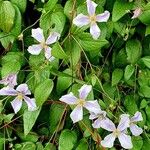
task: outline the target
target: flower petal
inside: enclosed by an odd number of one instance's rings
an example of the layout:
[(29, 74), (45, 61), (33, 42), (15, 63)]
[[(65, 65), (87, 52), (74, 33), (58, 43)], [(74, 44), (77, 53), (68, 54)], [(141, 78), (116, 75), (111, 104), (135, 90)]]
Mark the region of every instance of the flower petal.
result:
[(79, 98), (82, 99), (86, 99), (88, 95), (91, 91), (92, 90), (92, 86), (91, 85), (87, 85), (85, 84), (78, 90), (79, 92)]
[(31, 95), (31, 93), (29, 89), (28, 90), (28, 85), (26, 84), (21, 84), (15, 89), (25, 95)]
[(36, 45), (29, 46), (27, 50), (30, 54), (35, 55), (39, 55), (41, 51), (43, 48), (41, 45), (42, 44), (34, 44)]
[(108, 135), (104, 138), (105, 139), (101, 141), (101, 145), (104, 147), (108, 147), (109, 148), (113, 147), (114, 143), (114, 142), (116, 138), (113, 133), (112, 133)]
[(101, 126), (101, 121), (103, 120), (97, 119), (96, 119), (93, 124), (92, 123), (93, 128), (100, 128)]
[(79, 27), (81, 27), (89, 24), (90, 22), (90, 21), (89, 17), (82, 14), (80, 14), (76, 16), (73, 20), (73, 24), (74, 24)]
[(137, 18), (141, 15), (142, 11), (141, 8), (137, 8), (133, 11), (133, 15), (131, 19), (133, 19)]
[(70, 115), (71, 119), (72, 119), (73, 123), (75, 123), (83, 119), (83, 107), (81, 106), (76, 106)]
[(37, 108), (34, 97), (33, 99), (28, 98), (30, 97), (24, 96), (24, 100), (27, 104), (28, 108), (28, 111), (35, 111)]
[(20, 100), (16, 97), (11, 103), (11, 104), (13, 108), (15, 113), (17, 113), (21, 108), (22, 104), (22, 100)]
[(105, 11), (105, 12), (96, 16), (96, 21), (99, 22), (107, 22), (110, 16), (110, 12), (109, 11)]
[(100, 29), (96, 23), (92, 23), (94, 24), (91, 24), (90, 29), (90, 33), (92, 36), (94, 40), (95, 38), (95, 40), (99, 38), (101, 30), (100, 32)]
[(137, 111), (134, 115), (130, 120), (132, 122), (136, 122), (144, 120), (143, 119), (141, 112)]
[(38, 29), (32, 29), (32, 37), (36, 39), (38, 42), (42, 42), (45, 41), (44, 34), (43, 35), (43, 30), (40, 28), (36, 28)]
[(130, 129), (133, 135), (135, 136), (139, 136), (141, 133), (142, 135), (143, 129), (139, 127), (135, 124), (131, 124), (130, 127)]
[(60, 98), (60, 101), (64, 102), (70, 105), (73, 105), (77, 103), (77, 99), (73, 94), (71, 91), (69, 94), (65, 95)]
[(122, 131), (129, 127), (130, 119), (129, 120), (129, 115), (128, 114), (125, 114), (121, 115), (120, 119), (121, 117), (119, 124), (117, 128), (118, 129), (121, 131)]
[(96, 3), (90, 0), (87, 0), (87, 6), (88, 14), (91, 16), (95, 14), (95, 12), (97, 5)]
[(132, 144), (131, 137), (130, 136), (123, 133), (121, 133), (118, 137), (118, 138), (120, 142), (122, 147), (126, 149), (130, 149), (134, 146)]
[(46, 43), (47, 45), (55, 43), (60, 37), (60, 34), (56, 32), (52, 32), (52, 34), (51, 32), (48, 38), (47, 37)]
[(92, 120), (98, 118), (99, 115), (94, 113), (95, 112), (90, 112), (90, 114), (89, 119)]
[(116, 130), (115, 124), (109, 119), (107, 117), (104, 122), (101, 124), (101, 128), (102, 128), (108, 131), (112, 131)]
[(97, 101), (98, 100), (93, 100), (95, 101), (86, 101), (83, 107), (84, 107), (91, 112), (98, 113), (100, 109), (100, 107)]
[(46, 59), (48, 59), (50, 61), (54, 60), (55, 58), (52, 56), (51, 51), (53, 49), (47, 46), (45, 49), (45, 55)]
[(5, 87), (0, 90), (0, 95), (11, 96), (16, 96), (17, 95), (17, 91), (14, 89), (10, 87)]

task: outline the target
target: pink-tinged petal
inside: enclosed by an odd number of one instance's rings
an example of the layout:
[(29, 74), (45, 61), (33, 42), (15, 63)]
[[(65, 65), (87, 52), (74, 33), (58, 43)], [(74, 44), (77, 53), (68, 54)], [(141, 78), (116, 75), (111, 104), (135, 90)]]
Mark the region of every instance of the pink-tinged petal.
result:
[(99, 22), (107, 22), (110, 16), (110, 12), (109, 11), (105, 11), (105, 12), (96, 16), (96, 21)]
[(135, 124), (131, 124), (130, 126), (130, 130), (134, 136), (139, 136), (141, 133), (142, 135), (143, 129), (139, 127)]
[(144, 120), (143, 119), (141, 112), (137, 111), (134, 115), (130, 120), (132, 122), (136, 122)]
[(52, 34), (51, 32), (48, 38), (47, 37), (46, 43), (47, 45), (55, 43), (58, 39), (59, 41), (60, 35), (60, 34), (56, 32), (52, 32)]
[(90, 0), (87, 0), (87, 6), (88, 14), (91, 16), (95, 14), (95, 12), (97, 5), (96, 3)]
[(82, 99), (86, 99), (88, 95), (91, 91), (92, 90), (92, 86), (90, 85), (84, 85), (78, 90), (79, 92), (79, 98)]
[(133, 19), (137, 18), (141, 15), (142, 11), (141, 8), (138, 8), (133, 11), (133, 15), (131, 19)]
[(75, 123), (82, 120), (83, 118), (83, 107), (81, 106), (76, 106), (70, 115), (71, 119), (72, 119), (73, 123)]
[(119, 124), (117, 128), (119, 131), (122, 131), (129, 127), (130, 119), (129, 120), (129, 115), (128, 114), (125, 114), (121, 115), (120, 119), (121, 117)]
[(123, 133), (121, 133), (118, 137), (118, 138), (120, 142), (122, 147), (126, 149), (130, 149), (134, 146), (132, 144), (131, 137), (130, 136)]
[(0, 95), (9, 96), (16, 96), (17, 95), (17, 91), (14, 89), (10, 87), (5, 87), (0, 90)]
[(22, 100), (20, 100), (17, 98), (15, 98), (11, 103), (11, 104), (13, 108), (15, 113), (17, 113), (21, 108), (22, 104)]
[(45, 41), (44, 34), (43, 35), (43, 30), (40, 28), (36, 28), (38, 29), (32, 29), (32, 37), (36, 39), (38, 42), (42, 42)]
[(85, 107), (88, 111), (96, 113), (98, 113), (100, 109), (100, 107), (97, 101), (98, 100), (93, 100), (95, 101), (86, 101), (83, 107)]
[(15, 89), (19, 92), (20, 92), (25, 95), (31, 95), (31, 93), (29, 89), (27, 84), (21, 84)]
[(24, 100), (26, 103), (28, 107), (28, 111), (35, 111), (37, 108), (34, 97), (33, 99), (28, 98), (30, 97), (24, 96)]
[(73, 19), (73, 24), (74, 24), (79, 27), (81, 27), (89, 24), (90, 22), (90, 21), (89, 17), (82, 14), (80, 14)]
[(92, 35), (93, 39), (97, 40), (99, 37), (101, 32), (100, 29), (96, 23), (92, 23), (90, 27), (90, 34)]
[(41, 51), (43, 48), (41, 44), (34, 44), (36, 45), (29, 46), (27, 50), (30, 54), (35, 55), (39, 55)]
[(104, 147), (110, 148), (113, 147), (115, 139), (116, 139), (115, 135), (112, 133), (108, 135), (104, 138), (105, 139), (101, 141), (101, 145)]
[(104, 122), (101, 124), (101, 128), (102, 128), (108, 131), (112, 131), (116, 130), (115, 124), (109, 119), (107, 117)]
[(73, 94), (71, 91), (69, 94), (65, 95), (60, 98), (60, 101), (64, 102), (70, 105), (78, 104), (77, 103), (77, 99)]

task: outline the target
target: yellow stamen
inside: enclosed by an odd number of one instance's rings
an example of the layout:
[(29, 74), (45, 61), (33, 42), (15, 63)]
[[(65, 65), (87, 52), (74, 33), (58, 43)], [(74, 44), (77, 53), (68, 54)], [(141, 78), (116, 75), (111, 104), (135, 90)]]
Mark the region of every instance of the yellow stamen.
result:
[(89, 16), (89, 18), (91, 23), (95, 23), (96, 21), (96, 15), (95, 14), (91, 16)]
[(85, 104), (85, 100), (83, 99), (78, 99), (78, 102), (77, 102), (79, 106), (83, 106)]
[(18, 98), (20, 101), (21, 99), (22, 101), (23, 97), (22, 93), (18, 93), (17, 99)]
[(113, 134), (118, 137), (119, 136), (121, 132), (117, 129), (114, 131), (113, 130)]

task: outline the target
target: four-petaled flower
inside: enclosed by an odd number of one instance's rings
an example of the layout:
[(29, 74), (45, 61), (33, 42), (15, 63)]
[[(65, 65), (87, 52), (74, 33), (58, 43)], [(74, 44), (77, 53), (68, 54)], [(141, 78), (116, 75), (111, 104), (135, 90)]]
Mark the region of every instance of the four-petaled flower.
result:
[(1, 80), (0, 79), (0, 84), (2, 84), (6, 86), (12, 87), (13, 88), (16, 84), (17, 86), (17, 74), (10, 74), (8, 75)]
[[(130, 120), (130, 124), (129, 125), (131, 126), (129, 126), (131, 133), (135, 136), (139, 136), (143, 131), (143, 129), (137, 126), (136, 123), (143, 120), (143, 118), (141, 112), (139, 112), (137, 111), (134, 115), (133, 117), (129, 118)], [(122, 114), (121, 117), (123, 116)]]
[(102, 128), (108, 131), (111, 131), (112, 133), (108, 135), (104, 138), (105, 139), (101, 141), (101, 145), (104, 147), (108, 147), (109, 148), (113, 147), (115, 139), (118, 138), (120, 142), (122, 147), (126, 149), (131, 149), (133, 147), (132, 143), (131, 138), (130, 136), (126, 134), (126, 130), (129, 126), (130, 121), (129, 119), (129, 115), (123, 115), (121, 118), (121, 119), (117, 128), (116, 128), (114, 123), (110, 120), (108, 118), (107, 122), (106, 122), (100, 126), (102, 127)]
[(0, 95), (11, 96), (16, 96), (14, 100), (11, 103), (11, 104), (13, 108), (15, 113), (17, 113), (21, 108), (22, 104), (22, 100), (24, 100), (26, 103), (28, 107), (29, 112), (30, 111), (32, 111), (36, 110), (37, 107), (36, 106), (35, 99), (31, 99), (27, 96), (25, 95), (31, 95), (31, 93), (29, 89), (28, 88), (27, 84), (21, 84), (15, 89), (11, 87), (8, 87), (8, 86), (1, 89), (0, 91)]
[(54, 58), (51, 53), (52, 48), (50, 47), (49, 46), (49, 45), (54, 43), (59, 39), (60, 35), (59, 33), (55, 32), (51, 32), (47, 39), (45, 40), (43, 32), (43, 30), (39, 28), (35, 29), (32, 29), (32, 37), (36, 39), (39, 43), (40, 42), (39, 44), (35, 44), (31, 46), (29, 46), (28, 51), (30, 53), (34, 55), (39, 55), (42, 49), (44, 50), (45, 55), (46, 59), (48, 59), (50, 61), (54, 60)]
[(107, 119), (106, 114), (106, 112), (101, 110), (101, 108), (98, 113), (90, 112), (90, 114), (89, 119), (94, 120), (94, 123), (91, 125), (95, 128), (100, 128), (102, 124), (105, 124), (103, 123), (107, 122), (108, 117)]
[(96, 22), (107, 22), (110, 16), (110, 13), (107, 11), (104, 12), (104, 13), (96, 15), (95, 13), (97, 5), (96, 3), (90, 0), (87, 0), (87, 6), (88, 16), (82, 14), (82, 13), (78, 15), (77, 16), (77, 17), (73, 19), (73, 22), (76, 26), (81, 27), (85, 25), (90, 25), (90, 32), (93, 38), (94, 39), (98, 39), (98, 36), (99, 38), (101, 32)]
[(83, 107), (90, 111), (91, 112), (93, 112), (98, 113), (100, 108), (99, 104), (98, 104), (97, 100), (90, 101), (86, 101), (86, 99), (88, 95), (92, 89), (92, 86), (90, 85), (83, 85), (79, 90), (79, 98), (75, 97), (71, 91), (69, 94), (65, 95), (60, 98), (60, 101), (62, 101), (70, 105), (75, 105), (75, 107), (71, 114), (70, 113), (71, 120), (72, 118), (73, 123), (75, 123), (83, 119)]

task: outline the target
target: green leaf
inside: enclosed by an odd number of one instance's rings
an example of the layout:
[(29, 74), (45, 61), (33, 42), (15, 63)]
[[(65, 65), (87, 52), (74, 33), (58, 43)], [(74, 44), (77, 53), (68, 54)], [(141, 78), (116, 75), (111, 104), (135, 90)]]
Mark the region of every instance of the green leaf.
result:
[(135, 67), (132, 65), (127, 65), (125, 69), (124, 77), (127, 82), (131, 77), (133, 74), (135, 70)]
[(77, 146), (76, 150), (88, 150), (88, 144), (86, 140), (87, 139), (81, 139), (78, 146)]
[(150, 87), (145, 85), (146, 86), (141, 86), (139, 91), (141, 96), (148, 98), (150, 98)]
[(64, 13), (70, 20), (72, 16), (71, 10), (72, 12), (73, 4), (73, 0), (68, 0), (65, 5), (64, 8)]
[(0, 2), (0, 29), (1, 29), (5, 32), (9, 32), (12, 28), (14, 24), (15, 14), (15, 10), (11, 2), (7, 1), (4, 1)]
[(114, 4), (112, 15), (112, 21), (115, 22), (119, 20), (121, 18), (127, 13), (128, 13), (128, 11), (132, 9), (133, 5), (134, 4), (130, 2), (130, 4), (128, 1), (120, 0), (116, 0)]
[(12, 3), (16, 4), (22, 13), (24, 13), (26, 9), (27, 4), (27, 0), (11, 0)]
[(56, 4), (58, 0), (49, 0), (44, 6), (44, 10), (49, 12), (52, 11)]
[(125, 101), (124, 104), (127, 110), (130, 114), (134, 114), (138, 109), (134, 96), (130, 95), (129, 95), (125, 97)]
[[(54, 103), (56, 104), (52, 104), (50, 108), (50, 121), (49, 119), (50, 125), (50, 133), (53, 134), (54, 132), (58, 132), (60, 129), (59, 127), (58, 129), (58, 124), (59, 124), (65, 109), (65, 105), (58, 104)], [(63, 123), (65, 122), (61, 122), (62, 124), (61, 125), (65, 124)], [(59, 126), (60, 128), (60, 125)]]
[(75, 41), (82, 46), (85, 51), (91, 51), (98, 50), (98, 51), (103, 47), (108, 44), (108, 41), (104, 39), (102, 39), (94, 40), (89, 33), (81, 33), (83, 34), (79, 33), (77, 33), (79, 34), (75, 36), (76, 40)]
[(59, 140), (59, 145), (58, 150), (72, 150), (74, 147), (77, 141), (77, 136), (75, 132), (67, 129), (65, 131), (64, 129), (61, 133)]
[(129, 40), (126, 44), (126, 46), (127, 60), (132, 64), (138, 63), (137, 62), (139, 59), (141, 55), (142, 49), (141, 43), (137, 40)]
[(123, 70), (121, 69), (115, 69), (112, 74), (112, 86), (117, 85), (123, 76)]
[(148, 137), (144, 137), (143, 140), (143, 145), (142, 150), (149, 150), (150, 148), (150, 139)]
[(25, 136), (28, 134), (34, 125), (39, 114), (41, 110), (41, 108), (37, 109), (39, 110), (33, 111), (25, 111), (23, 115), (23, 119), (24, 131)]
[(68, 57), (64, 51), (58, 41), (57, 43), (55, 43), (52, 49), (52, 55), (57, 58), (62, 59), (64, 59)]
[(138, 17), (140, 21), (146, 25), (150, 25), (150, 16), (149, 18), (150, 14), (150, 10), (145, 10), (147, 11), (143, 11), (139, 17)]
[(141, 58), (143, 62), (145, 65), (146, 66), (149, 68), (150, 68), (150, 56), (146, 56), (142, 58)]
[(35, 95), (36, 102), (38, 106), (42, 106), (42, 104), (46, 101), (50, 94), (53, 88), (53, 81), (50, 79), (46, 79), (46, 80), (38, 85), (35, 90), (34, 97)]
[(0, 149), (3, 150), (5, 145), (4, 146), (5, 142), (5, 138), (1, 138), (0, 136)]
[(139, 137), (132, 137), (133, 148), (130, 150), (141, 150), (143, 145), (143, 142), (142, 137), (138, 136)]
[(145, 99), (143, 99), (140, 104), (140, 109), (146, 108), (145, 107), (149, 104), (148, 103)]

